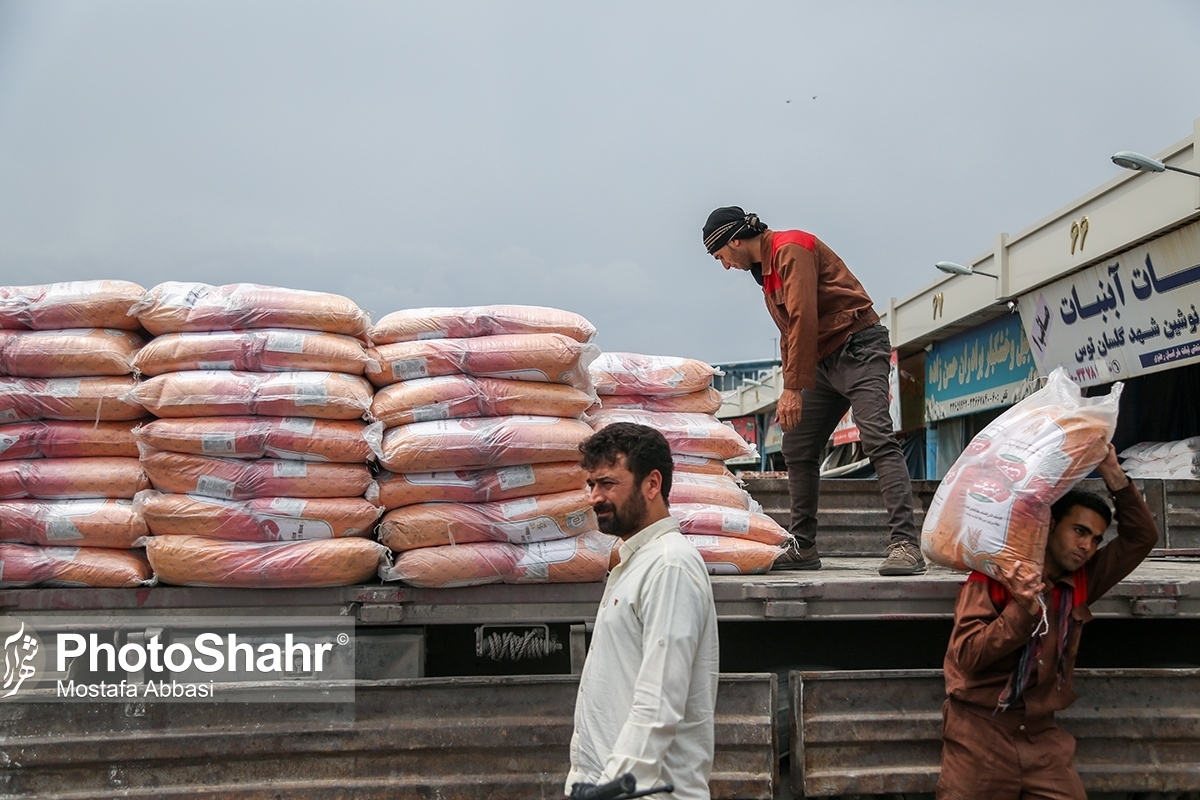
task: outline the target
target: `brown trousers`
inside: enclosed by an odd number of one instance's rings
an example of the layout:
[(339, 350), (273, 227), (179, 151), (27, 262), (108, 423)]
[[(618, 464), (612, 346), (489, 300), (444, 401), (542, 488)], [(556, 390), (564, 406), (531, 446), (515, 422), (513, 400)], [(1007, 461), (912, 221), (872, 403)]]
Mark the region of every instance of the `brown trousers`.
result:
[(967, 710), (958, 702), (948, 698), (943, 707), (943, 754), (936, 795), (939, 800), (1033, 800), (1086, 800), (1086, 794), (1073, 764), (1075, 749), (1075, 739), (1051, 720), (1029, 726), (1005, 724), (990, 717)]

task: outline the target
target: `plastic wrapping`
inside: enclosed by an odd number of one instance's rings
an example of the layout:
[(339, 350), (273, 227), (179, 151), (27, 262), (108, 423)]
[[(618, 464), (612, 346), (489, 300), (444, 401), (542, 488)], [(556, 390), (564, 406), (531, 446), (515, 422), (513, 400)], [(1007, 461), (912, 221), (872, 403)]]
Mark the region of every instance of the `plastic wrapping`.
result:
[(446, 588), (494, 583), (574, 583), (604, 581), (619, 538), (595, 531), (588, 531), (577, 537), (521, 545), (496, 542), (450, 545), (412, 550), (397, 554), (394, 567), (382, 570), (380, 576), (384, 581), (399, 580), (414, 586), (426, 588)]
[(389, 509), (425, 502), (459, 503), (481, 503), (574, 490), (582, 490), (587, 476), (576, 461), (501, 467), (492, 469), (400, 474), (384, 472), (376, 476), (379, 489), (379, 503)]
[(380, 389), (375, 393), (370, 416), (390, 427), (417, 422), (454, 418), (535, 415), (577, 418), (595, 402), (595, 395), (564, 384), (492, 378), (481, 378), (464, 375), (447, 375), (399, 382)]
[(138, 383), (132, 376), (86, 378), (0, 378), (0, 423), (47, 419), (56, 420), (123, 421), (145, 418), (148, 412), (131, 395)]
[(462, 338), (514, 334), (559, 333), (582, 343), (590, 342), (596, 333), (595, 327), (583, 317), (572, 312), (551, 308), (517, 305), (490, 305), (470, 307), (434, 307), (401, 310), (387, 314), (374, 325), (370, 332), (371, 339), (378, 344), (384, 344), (431, 339)]
[(52, 330), (86, 328), (99, 328), (135, 330), (142, 326), (130, 310), (143, 298), (145, 290), (139, 285), (128, 281), (110, 280), (91, 280), (37, 285), (0, 287), (0, 328), (13, 329)]
[(366, 350), (361, 341), (350, 336), (315, 331), (280, 329), (247, 330), (165, 334), (154, 338), (138, 352), (133, 362), (139, 372), (145, 375), (155, 376), (170, 372), (202, 370), (229, 370), (259, 372), (324, 371), (358, 375), (364, 374), (368, 361)]
[(733, 479), (733, 474), (721, 459), (677, 453), (672, 453), (673, 464), (675, 473), (680, 473), (725, 476)]
[(596, 431), (614, 422), (627, 422), (649, 426), (661, 432), (666, 439), (672, 452), (723, 460), (758, 457), (756, 448), (745, 441), (731, 426), (705, 414), (666, 413), (631, 410), (600, 410), (589, 415), (587, 419)]
[(134, 503), (154, 536), (198, 535), (245, 542), (265, 542), (370, 536), (383, 509), (362, 498), (258, 498), (246, 501), (228, 501), (191, 495), (164, 493), (152, 490), (137, 494)]
[(374, 445), (381, 464), (393, 473), (413, 473), (486, 468), (573, 460), (579, 458), (578, 445), (592, 434), (592, 429), (580, 420), (535, 416), (514, 416), (423, 422), (391, 428)]
[(770, 570), (775, 560), (786, 548), (770, 545), (755, 541), (728, 536), (684, 534), (686, 538), (695, 546), (705, 563), (709, 573), (715, 575), (736, 575), (763, 574)]
[(672, 506), (679, 504), (700, 504), (718, 506), (749, 511), (761, 511), (761, 507), (739, 484), (737, 480), (728, 475), (715, 474), (713, 475), (676, 471), (673, 476), (670, 494), (670, 502)]
[[(137, 492), (150, 488), (149, 481), (137, 458), (119, 457), (95, 457), (91, 458), (59, 458), (0, 461), (0, 499), (16, 499), (20, 498), (51, 499), (108, 498), (132, 499)], [(4, 520), (0, 520), (0, 537), (6, 524)]]
[(259, 543), (233, 542), (199, 536), (151, 537), (146, 543), (146, 552), (155, 574), (162, 582), (177, 585), (240, 588), (309, 588), (350, 585), (362, 582), (390, 563), (388, 551), (376, 542), (358, 538)]
[(1086, 399), (1060, 366), (1049, 377), (1047, 385), (1003, 413), (974, 438), (942, 480), (928, 508), (922, 531), (921, 549), (927, 559), (949, 568), (978, 570), (995, 577), (1018, 561), (1041, 572), (1050, 527), (1050, 506), (1102, 461), (1116, 426), (1122, 384), (1116, 383), (1107, 396)]
[(130, 395), (157, 417), (186, 417), (260, 415), (265, 416), (289, 416), (349, 420), (363, 417), (369, 410), (373, 394), (371, 386), (362, 377), (338, 373), (312, 372), (260, 373), (210, 370), (170, 373), (148, 379), (139, 384)]
[(763, 513), (712, 505), (671, 503), (670, 514), (679, 520), (681, 532), (690, 535), (713, 535), (746, 539), (774, 546), (785, 546), (792, 536), (770, 517)]
[(16, 499), (0, 501), (0, 541), (17, 542), (34, 545), (131, 549), (136, 540), (147, 535), (148, 529), (140, 512), (131, 501), (113, 499), (59, 500)]
[(156, 449), (182, 453), (244, 459), (259, 458), (274, 458), (317, 462), (364, 463), (372, 459), (373, 454), (366, 437), (367, 424), (360, 420), (323, 420), (306, 417), (271, 417), (231, 416), (164, 419), (134, 427), (133, 434), (137, 441)]
[(128, 375), (133, 372), (132, 360), (144, 343), (144, 338), (126, 329), (81, 329), (28, 331), (0, 330), (0, 374), (17, 377), (58, 378), (117, 376)]
[(709, 364), (693, 359), (670, 356), (655, 356), (621, 352), (604, 352), (589, 365), (589, 371), (598, 395), (644, 395), (659, 396), (684, 395), (701, 391), (711, 386), (713, 376), (723, 374)]
[(156, 336), (168, 333), (274, 328), (310, 330), (344, 334), (364, 339), (370, 326), (369, 316), (348, 298), (334, 294), (245, 283), (216, 286), (192, 282), (164, 282), (148, 290), (131, 310), (146, 329)]
[(418, 378), (455, 374), (566, 384), (590, 393), (592, 389), (587, 365), (601, 352), (595, 345), (582, 343), (561, 334), (513, 334), (459, 339), (436, 339), (380, 345), (367, 351), (378, 367), (367, 371), (367, 377), (377, 386)]
[(228, 500), (244, 500), (263, 497), (330, 498), (363, 497), (372, 485), (371, 472), (365, 463), (356, 464), (273, 459), (230, 459), (158, 450), (143, 445), (141, 464), (154, 487), (163, 492), (194, 494)]
[(601, 407), (608, 410), (624, 409), (672, 413), (683, 413), (716, 414), (722, 404), (721, 393), (710, 386), (704, 389), (686, 394), (662, 396), (629, 394), (609, 394), (601, 396)]
[(87, 421), (25, 421), (0, 426), (0, 460), (45, 458), (108, 457), (138, 458), (137, 444), (132, 431), (138, 423), (133, 421), (94, 422)]
[(584, 492), (578, 489), (554, 494), (531, 496), (512, 500), (473, 504), (427, 503), (406, 506), (386, 512), (378, 527), (379, 540), (391, 549), (399, 551), (450, 544), (489, 541), (498, 541), (522, 544), (577, 536), (586, 531), (597, 529), (597, 520)]
[(68, 547), (45, 547), (16, 544), (0, 544), (0, 588), (24, 588), (38, 586), (63, 587), (129, 588), (154, 584), (152, 568), (142, 552), (116, 549)]

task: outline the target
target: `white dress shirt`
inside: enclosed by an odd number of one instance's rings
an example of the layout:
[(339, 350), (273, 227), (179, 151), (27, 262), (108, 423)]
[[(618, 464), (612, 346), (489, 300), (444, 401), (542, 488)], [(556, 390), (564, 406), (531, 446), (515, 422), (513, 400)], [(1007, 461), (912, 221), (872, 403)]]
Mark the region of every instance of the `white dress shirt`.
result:
[(677, 800), (708, 800), (714, 745), (714, 712), (719, 665), (717, 620), (709, 576), (698, 551), (681, 535), (677, 519), (668, 517), (645, 528), (620, 545), (620, 563), (610, 573), (596, 618), (590, 649), (581, 677), (570, 750), (571, 768), (565, 788), (567, 794), (574, 782), (602, 783), (632, 771), (641, 789), (672, 782)]

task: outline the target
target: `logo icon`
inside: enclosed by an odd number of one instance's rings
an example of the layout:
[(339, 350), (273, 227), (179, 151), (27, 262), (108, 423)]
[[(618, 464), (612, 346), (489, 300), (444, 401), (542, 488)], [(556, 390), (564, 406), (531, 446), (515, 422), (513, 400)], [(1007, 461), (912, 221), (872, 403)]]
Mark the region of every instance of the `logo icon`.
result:
[(37, 686), (37, 674), (43, 670), (45, 658), (40, 639), (33, 629), (20, 620), (9, 617), (0, 619), (0, 644), (3, 650), (3, 673), (0, 677), (0, 700), (14, 697), (23, 687), (27, 690)]

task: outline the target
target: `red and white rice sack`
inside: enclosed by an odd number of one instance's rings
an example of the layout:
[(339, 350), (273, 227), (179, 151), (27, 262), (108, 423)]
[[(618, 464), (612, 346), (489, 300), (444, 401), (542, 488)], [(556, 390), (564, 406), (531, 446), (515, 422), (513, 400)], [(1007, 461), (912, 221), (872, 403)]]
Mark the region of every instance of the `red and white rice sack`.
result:
[(132, 431), (138, 423), (134, 421), (112, 421), (104, 422), (82, 421), (34, 420), (0, 425), (0, 460), (50, 458), (107, 457), (137, 458), (137, 444)]
[(145, 290), (139, 285), (128, 281), (94, 280), (23, 286), (0, 287), (0, 329), (55, 330), (89, 328), (136, 330), (141, 326), (132, 312), (133, 307), (142, 300)]
[(589, 415), (588, 420), (597, 431), (610, 424), (617, 422), (626, 422), (644, 425), (657, 429), (666, 439), (673, 453), (679, 453), (723, 460), (757, 456), (757, 449), (747, 443), (730, 425), (721, 422), (711, 415), (602, 409)]
[[(149, 481), (137, 458), (118, 457), (25, 459), (0, 461), (0, 499), (32, 498), (46, 500), (58, 500), (92, 498), (115, 498), (132, 499), (137, 492), (150, 488)], [(0, 518), (0, 538), (8, 521)]]
[(726, 536), (700, 535), (684, 535), (697, 549), (705, 563), (709, 573), (715, 575), (738, 574), (763, 574), (770, 570), (774, 561), (785, 548), (750, 540)]
[(240, 416), (244, 415), (291, 416), (348, 420), (360, 418), (368, 412), (374, 394), (370, 385), (360, 376), (327, 372), (295, 372), (267, 373), (210, 370), (169, 373), (141, 382), (130, 396), (157, 417)]
[(730, 475), (713, 474), (715, 475), (674, 471), (670, 493), (670, 502), (672, 506), (679, 504), (703, 504), (750, 511), (760, 511), (761, 507), (739, 484), (737, 480)]
[(389, 564), (388, 550), (377, 543), (361, 538), (349, 538), (257, 543), (226, 541), (200, 536), (155, 536), (146, 541), (146, 552), (155, 574), (162, 582), (177, 585), (241, 588), (308, 588), (351, 585), (364, 581)]
[(711, 505), (673, 503), (670, 507), (670, 514), (680, 521), (680, 529), (686, 535), (708, 535), (730, 537), (750, 540), (774, 546), (785, 546), (792, 536), (770, 517), (762, 513)]
[(585, 422), (572, 419), (537, 416), (511, 416), (420, 422), (388, 429), (381, 437), (372, 437), (371, 444), (382, 465), (392, 473), (418, 473), (476, 469), (577, 460), (579, 443), (591, 436), (592, 430)]
[(277, 459), (230, 459), (158, 450), (143, 446), (141, 464), (150, 481), (158, 491), (214, 497), (227, 500), (243, 500), (266, 497), (313, 498), (343, 498), (364, 496), (372, 485), (370, 470), (364, 462), (359, 464)]
[(710, 386), (704, 389), (686, 394), (661, 396), (652, 395), (618, 394), (600, 395), (601, 404), (604, 409), (627, 409), (657, 412), (715, 414), (720, 409), (722, 402), (720, 392)]
[(555, 333), (564, 335), (582, 343), (590, 342), (596, 333), (595, 327), (580, 315), (560, 309), (518, 305), (490, 305), (469, 307), (439, 307), (408, 309), (389, 313), (371, 328), (370, 337), (376, 344), (381, 344), (434, 339), (451, 339), (512, 334), (534, 334)]
[(247, 542), (266, 542), (370, 536), (383, 509), (362, 498), (261, 498), (245, 501), (229, 501), (190, 495), (163, 493), (151, 490), (137, 494), (134, 505), (144, 517), (149, 530), (155, 537), (192, 535)]
[(161, 419), (135, 427), (132, 435), (137, 441), (156, 449), (182, 453), (244, 459), (275, 458), (317, 462), (364, 463), (374, 458), (366, 437), (367, 424), (360, 420), (328, 420), (305, 417), (273, 417), (231, 416)]
[(0, 588), (18, 588), (38, 586), (65, 587), (130, 588), (153, 584), (153, 573), (147, 558), (139, 551), (84, 547), (57, 546), (47, 547), (0, 543)]
[(713, 376), (721, 374), (719, 370), (703, 362), (693, 359), (670, 356), (656, 356), (619, 352), (604, 352), (587, 367), (598, 395), (640, 395), (661, 396), (684, 395), (703, 391), (711, 386)]
[(86, 328), (80, 329), (28, 331), (20, 330), (0, 330), (0, 374), (14, 377), (67, 378), (113, 376), (124, 376), (133, 373), (132, 362), (145, 340), (136, 333), (127, 330)]
[(541, 463), (488, 469), (398, 474), (383, 472), (376, 476), (379, 494), (378, 502), (388, 510), (418, 503), (436, 502), (445, 503), (479, 503), (507, 500), (539, 494), (549, 494), (582, 489), (587, 477), (576, 461)]
[(690, 455), (681, 453), (672, 453), (675, 474), (684, 473), (702, 475), (724, 476), (733, 479), (733, 474), (721, 459)]
[(535, 414), (544, 416), (574, 418), (581, 416), (595, 401), (595, 395), (565, 384), (493, 378), (482, 378), (465, 375), (445, 375), (398, 382), (382, 388), (375, 393), (370, 415), (388, 427), (433, 420), (470, 417), (492, 417)]
[(47, 419), (58, 420), (121, 421), (139, 419), (148, 415), (145, 410), (132, 394), (138, 382), (131, 376), (120, 377), (105, 376), (76, 378), (0, 378), (0, 423)]
[(46, 500), (19, 499), (0, 501), (0, 541), (15, 542), (33, 545), (109, 548), (132, 548), (137, 540), (148, 533), (145, 521), (130, 500), (116, 499)]
[(365, 371), (368, 361), (366, 350), (360, 340), (347, 335), (315, 331), (280, 329), (263, 329), (246, 331), (221, 331), (167, 334), (156, 337), (138, 352), (133, 362), (140, 373), (151, 376), (172, 372), (199, 370), (229, 370), (257, 372), (325, 371), (361, 375)]

